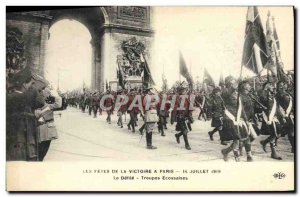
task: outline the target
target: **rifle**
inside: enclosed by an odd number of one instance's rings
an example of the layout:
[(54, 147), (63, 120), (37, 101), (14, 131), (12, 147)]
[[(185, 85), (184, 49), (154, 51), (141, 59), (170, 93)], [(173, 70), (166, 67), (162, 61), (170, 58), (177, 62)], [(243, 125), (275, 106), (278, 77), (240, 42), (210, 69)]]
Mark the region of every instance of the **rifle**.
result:
[[(196, 104), (198, 104), (200, 109), (203, 113), (203, 117), (206, 122), (207, 118), (207, 117), (205, 112), (202, 106), (199, 102), (195, 100)], [(201, 113), (201, 112), (200, 111), (200, 113)]]

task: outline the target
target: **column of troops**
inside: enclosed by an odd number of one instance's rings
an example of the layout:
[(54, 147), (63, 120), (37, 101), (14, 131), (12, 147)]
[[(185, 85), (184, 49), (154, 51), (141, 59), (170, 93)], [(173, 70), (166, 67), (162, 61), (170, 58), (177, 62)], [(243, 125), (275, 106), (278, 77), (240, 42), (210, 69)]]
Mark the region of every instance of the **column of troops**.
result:
[[(157, 128), (161, 136), (166, 136), (165, 130), (167, 129), (168, 121), (172, 125), (176, 123), (175, 128), (176, 132), (175, 139), (178, 144), (182, 135), (186, 150), (191, 150), (188, 138), (188, 133), (192, 130), (193, 118), (193, 112), (195, 108), (199, 108), (200, 112), (198, 116), (198, 120), (211, 121), (211, 125), (214, 129), (208, 132), (209, 139), (214, 141), (214, 133), (219, 132), (221, 144), (228, 147), (220, 150), (224, 160), (228, 161), (230, 152), (233, 152), (235, 161), (240, 161), (240, 157), (246, 152), (247, 161), (253, 161), (253, 157), (251, 151), (251, 145), (258, 135), (264, 135), (269, 136), (264, 140), (260, 141), (263, 150), (267, 153), (267, 145), (270, 145), (271, 151), (271, 158), (278, 160), (283, 160), (276, 150), (278, 139), (287, 135), (291, 146), (291, 152), (294, 153), (295, 144), (294, 133), (294, 86), (292, 80), (285, 78), (279, 81), (268, 80), (260, 84), (256, 84), (254, 89), (253, 84), (248, 80), (239, 81), (231, 76), (225, 77), (225, 84), (220, 87), (214, 87), (212, 91), (202, 90), (198, 92), (194, 91), (190, 91), (187, 83), (182, 83), (181, 85), (166, 92), (158, 92), (153, 90), (153, 88), (123, 90), (113, 91), (87, 93), (68, 96), (68, 104), (76, 107), (80, 107), (82, 111), (88, 110), (89, 114), (96, 118), (98, 111), (100, 116), (104, 110), (107, 114), (106, 122), (111, 125), (111, 115), (115, 112), (118, 117), (117, 125), (123, 129), (123, 118), (129, 113), (129, 121), (126, 121), (128, 130), (136, 132), (138, 118), (142, 118), (145, 122), (138, 130), (142, 136), (145, 130), (147, 149), (157, 149), (152, 144), (152, 132)], [(117, 95), (123, 95), (121, 101), (127, 97), (128, 101), (124, 105), (115, 108)], [(135, 101), (135, 95), (141, 95), (142, 105), (142, 109), (135, 105), (131, 106)], [(151, 102), (154, 94), (159, 95), (159, 102)], [(110, 96), (105, 98), (103, 103), (104, 109), (101, 105), (102, 96)], [(173, 106), (170, 101), (175, 96), (177, 97)], [(167, 97), (167, 102), (163, 103), (163, 97)], [(150, 106), (146, 107), (147, 103), (150, 99)], [(180, 97), (186, 95), (188, 97)], [(189, 107), (193, 104), (193, 108)]]

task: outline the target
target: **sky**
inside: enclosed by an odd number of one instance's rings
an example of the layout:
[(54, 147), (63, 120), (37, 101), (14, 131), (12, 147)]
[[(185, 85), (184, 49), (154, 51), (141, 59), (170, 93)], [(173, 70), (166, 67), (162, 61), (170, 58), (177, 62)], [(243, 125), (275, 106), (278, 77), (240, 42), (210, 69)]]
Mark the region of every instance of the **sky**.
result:
[[(244, 43), (247, 7), (153, 7), (153, 28), (155, 32), (150, 69), (157, 85), (161, 86), (162, 82), (161, 78), (163, 70), (168, 81), (169, 86), (179, 79), (179, 50), (181, 51), (185, 59), (187, 65), (192, 74), (194, 81), (202, 81), (203, 77), (203, 69), (206, 68), (217, 84), (221, 73), (225, 76), (229, 75), (239, 76), (241, 65), (243, 43)], [(84, 82), (89, 87), (91, 80), (91, 48), (90, 44), (91, 36), (87, 28), (79, 22), (72, 20), (61, 20), (54, 24), (50, 30), (50, 36), (46, 58), (46, 77), (52, 84), (54, 88), (57, 88), (59, 70), (59, 85), (61, 90), (71, 90), (82, 86)], [(268, 10), (275, 19), (275, 23), (280, 42), (281, 50), (281, 54), (284, 65), (287, 70), (293, 69), (294, 65), (294, 53), (293, 55), (294, 41), (293, 12), (292, 7), (258, 7), (264, 30), (266, 23)], [(251, 76), (253, 72), (243, 69), (243, 76)]]
[(51, 83), (54, 89), (57, 89), (58, 83), (58, 75), (59, 77), (59, 89), (62, 91), (72, 90), (83, 86), (83, 82), (88, 87), (91, 82), (91, 60), (92, 58), (90, 41), (91, 37), (90, 33), (86, 27), (82, 24), (74, 20), (69, 20), (65, 19), (57, 22), (49, 29), (50, 37), (48, 41), (48, 45), (46, 53), (46, 67), (45, 76), (47, 80)]
[[(194, 81), (203, 79), (203, 69), (206, 68), (214, 80), (218, 83), (219, 77), (222, 72), (224, 77), (230, 74), (234, 76), (239, 76), (241, 65), (242, 53), (245, 31), (247, 7), (156, 7), (154, 10), (154, 26), (155, 32), (154, 53), (152, 69), (155, 76), (161, 76), (163, 71), (162, 66), (168, 80), (169, 86), (174, 82), (179, 79), (179, 50), (181, 51), (185, 59), (187, 66), (191, 71)], [(261, 19), (264, 29), (266, 24), (268, 10), (270, 10), (271, 16), (275, 16), (275, 24), (280, 41), (282, 59), (286, 69), (293, 69), (294, 65), (293, 60), (293, 47), (294, 43), (293, 36), (293, 16), (292, 7), (258, 7)], [(254, 75), (250, 71), (243, 69), (242, 76), (249, 76)], [(155, 82), (160, 86), (162, 80), (160, 79)]]

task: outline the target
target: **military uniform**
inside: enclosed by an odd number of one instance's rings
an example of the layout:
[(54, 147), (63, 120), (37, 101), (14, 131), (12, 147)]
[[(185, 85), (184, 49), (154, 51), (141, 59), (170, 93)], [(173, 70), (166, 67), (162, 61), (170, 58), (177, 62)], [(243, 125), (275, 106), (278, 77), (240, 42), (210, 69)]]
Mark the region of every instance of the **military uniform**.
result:
[[(152, 143), (152, 134), (156, 124), (157, 120), (157, 114), (156, 107), (155, 105), (151, 105), (150, 104), (149, 109), (145, 108), (145, 121), (146, 137), (147, 149), (155, 149), (158, 147), (153, 146)], [(144, 99), (143, 100), (143, 105), (146, 106), (147, 106), (146, 104), (147, 102), (152, 102), (155, 100), (152, 100), (150, 101), (151, 97), (150, 95), (146, 95)], [(149, 92), (151, 91), (149, 90), (148, 90)]]
[(56, 128), (54, 121), (54, 117), (53, 110), (62, 108), (62, 98), (57, 94), (55, 95), (51, 95), (54, 97), (54, 101), (51, 103), (46, 103), (42, 108), (35, 111), (35, 114), (38, 120), (39, 127), (38, 128), (38, 143), (39, 141), (38, 150), (39, 154), (38, 152), (39, 158), (38, 156), (39, 161), (43, 161), (43, 160), (47, 153), (49, 149), (52, 140), (54, 140), (58, 138), (58, 136)]
[[(215, 95), (222, 90), (219, 89), (221, 88), (215, 88), (213, 91), (213, 95), (211, 101), (212, 104), (211, 108), (212, 116), (211, 127), (215, 127), (214, 128), (212, 131), (208, 132), (209, 135), (211, 140), (213, 141), (213, 134), (218, 131), (220, 132), (222, 130), (223, 122), (224, 108), (224, 104), (223, 100), (220, 95)], [(223, 141), (221, 141), (221, 144), (226, 145), (228, 145)]]
[(277, 154), (276, 147), (276, 142), (277, 140), (280, 136), (281, 129), (281, 125), (277, 117), (279, 112), (277, 102), (274, 94), (272, 89), (268, 89), (267, 87), (269, 87), (273, 88), (272, 82), (271, 84), (267, 82), (264, 86), (264, 90), (260, 96), (260, 102), (266, 107), (263, 111), (263, 116), (262, 120), (261, 133), (263, 135), (269, 135), (269, 137), (261, 142), (262, 145), (265, 152), (266, 152), (266, 146), (269, 142), (270, 144), (271, 150), (272, 152), (270, 157), (278, 160), (283, 159)]
[(131, 130), (132, 128), (132, 132), (135, 132), (136, 121), (136, 117), (139, 111), (139, 108), (138, 107), (134, 107), (131, 109), (129, 109), (129, 108), (131, 104), (134, 100), (136, 94), (135, 94), (133, 90), (131, 90), (129, 97), (128, 108), (127, 113), (129, 113), (130, 117), (129, 123), (127, 124), (128, 128), (128, 130)]
[[(118, 118), (118, 120), (117, 124), (122, 128), (123, 128), (123, 121), (122, 117), (124, 113), (125, 115), (127, 108), (126, 104), (123, 104), (118, 110), (117, 114)], [(121, 93), (120, 93), (122, 97), (120, 99), (120, 103), (124, 102), (125, 100), (125, 95), (124, 95)]]
[(224, 102), (224, 107), (225, 107), (223, 119), (223, 125), (222, 132), (220, 132), (221, 138), (222, 141), (226, 141), (233, 140), (232, 144), (228, 148), (222, 149), (222, 153), (225, 161), (228, 161), (228, 154), (232, 151), (234, 152), (234, 156), (236, 161), (240, 161), (239, 156), (239, 144), (240, 140), (244, 140), (249, 137), (246, 123), (240, 118), (246, 119), (243, 117), (244, 113), (242, 113), (242, 103), (241, 98), (239, 98), (237, 90), (234, 86), (236, 82), (230, 75), (226, 80), (227, 88), (223, 90), (222, 95)]
[[(288, 135), (288, 138), (292, 147), (292, 151), (290, 152), (294, 153), (294, 107), (293, 97), (289, 94), (287, 93), (285, 88), (283, 89), (278, 91), (276, 95), (276, 99), (278, 103), (278, 107), (280, 112), (279, 120), (282, 125), (282, 129), (281, 136)], [(278, 86), (280, 89), (280, 82)], [(283, 83), (285, 82), (281, 82), (281, 84)]]
[(93, 111), (94, 118), (98, 117), (97, 116), (97, 112), (100, 107), (100, 100), (98, 95), (96, 94), (98, 93), (94, 93), (94, 94), (91, 99), (91, 107)]
[[(104, 107), (108, 109), (104, 110), (107, 112), (107, 116), (106, 120), (110, 125), (111, 123), (111, 116), (113, 109), (114, 99), (111, 97), (107, 97), (104, 102)], [(109, 91), (108, 90), (107, 95), (111, 95)]]
[[(176, 131), (179, 131), (179, 133), (175, 134), (176, 139), (177, 143), (180, 143), (180, 137), (183, 136), (185, 144), (185, 148), (188, 150), (191, 150), (191, 148), (188, 141), (188, 132), (192, 130), (191, 125), (191, 123), (193, 123), (192, 115), (192, 111), (189, 109), (190, 105), (190, 103), (189, 98), (188, 98), (183, 101), (183, 97), (178, 96), (175, 105), (177, 110), (176, 111), (176, 116), (177, 122), (176, 127)], [(183, 107), (184, 105), (184, 109), (183, 110), (179, 109), (181, 102), (184, 102)]]

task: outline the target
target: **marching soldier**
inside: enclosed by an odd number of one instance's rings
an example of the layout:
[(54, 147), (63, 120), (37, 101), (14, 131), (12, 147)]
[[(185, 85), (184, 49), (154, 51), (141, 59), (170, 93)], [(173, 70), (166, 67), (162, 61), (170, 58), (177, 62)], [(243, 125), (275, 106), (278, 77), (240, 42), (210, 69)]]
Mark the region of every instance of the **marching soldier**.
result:
[(282, 126), (282, 132), (281, 136), (288, 135), (288, 138), (292, 147), (292, 148), (291, 152), (294, 153), (294, 121), (293, 110), (294, 108), (293, 103), (293, 97), (289, 94), (287, 92), (287, 85), (285, 81), (279, 81), (277, 84), (278, 91), (276, 95), (276, 100), (278, 101), (278, 105), (280, 113), (280, 117), (279, 121), (281, 122)]
[[(118, 110), (117, 114), (118, 118), (118, 123), (117, 121), (118, 127), (119, 125), (122, 129), (123, 127), (123, 122), (122, 117), (126, 112), (127, 107), (125, 104), (121, 106), (120, 107)], [(117, 93), (120, 94), (122, 96), (120, 100), (120, 103), (124, 102), (125, 98), (125, 94), (123, 90), (121, 90)]]
[(94, 92), (94, 93), (91, 99), (91, 107), (93, 110), (94, 118), (98, 117), (97, 116), (97, 112), (100, 107), (100, 101), (99, 96), (97, 92)]
[(129, 97), (128, 108), (127, 113), (131, 114), (130, 115), (130, 119), (128, 125), (127, 123), (128, 129), (129, 130), (133, 129), (132, 130), (133, 134), (135, 131), (136, 121), (136, 117), (139, 111), (139, 108), (138, 107), (134, 107), (131, 109), (129, 109), (129, 107), (133, 101), (135, 97), (136, 94), (133, 88), (132, 90), (131, 88)]
[(88, 107), (89, 113), (90, 116), (92, 113), (92, 97), (93, 97), (92, 93), (89, 93), (88, 97), (87, 95), (86, 103)]
[(248, 162), (252, 162), (253, 161), (251, 149), (251, 139), (254, 140), (257, 136), (253, 127), (253, 121), (255, 116), (254, 109), (255, 109), (253, 99), (250, 92), (252, 87), (250, 85), (248, 81), (242, 81), (239, 85), (240, 96), (242, 105), (242, 108), (243, 118), (245, 122), (246, 123), (245, 128), (248, 132), (248, 136), (247, 136), (243, 139), (240, 140), (239, 149), (240, 156), (244, 155), (243, 154), (243, 146), (245, 146), (245, 148), (247, 156), (247, 160)]
[[(208, 134), (210, 138), (210, 140), (214, 141), (213, 134), (216, 132), (221, 132), (223, 123), (223, 119), (224, 105), (223, 99), (221, 97), (221, 89), (218, 87), (217, 87), (213, 90), (212, 103), (212, 119), (211, 126), (215, 128), (213, 130), (208, 132)], [(221, 144), (223, 145), (227, 145), (227, 143), (225, 141), (221, 140)]]
[[(152, 145), (152, 134), (155, 127), (155, 125), (157, 121), (157, 113), (155, 104), (153, 104), (154, 102), (153, 98), (151, 96), (155, 94), (150, 90), (153, 88), (147, 88), (147, 94), (144, 99), (143, 102), (144, 107), (145, 105), (145, 121), (146, 137), (147, 149), (157, 149), (157, 147)], [(148, 102), (150, 106), (147, 109), (147, 104)]]
[[(107, 97), (104, 102), (104, 107), (106, 108), (107, 116), (106, 120), (110, 125), (111, 123), (111, 115), (113, 110), (114, 100), (112, 97)], [(106, 95), (111, 95), (111, 94), (110, 90), (107, 90)]]
[[(237, 90), (238, 84), (236, 80), (232, 76), (228, 76), (225, 79), (226, 90), (225, 88), (222, 94), (222, 97), (224, 101), (225, 110), (224, 111), (222, 132), (220, 132), (221, 136), (221, 140), (226, 141), (233, 140), (232, 144), (226, 148), (221, 150), (223, 157), (224, 161), (228, 161), (228, 154), (233, 150), (235, 161), (240, 162), (239, 153), (239, 144), (240, 140), (247, 139), (248, 135), (247, 128), (243, 121), (241, 120), (242, 112), (242, 105), (241, 98), (239, 98)], [(250, 162), (250, 157), (249, 160)]]
[[(192, 114), (189, 108), (190, 103), (188, 99), (184, 99), (184, 97), (180, 97), (180, 95), (186, 95), (188, 86), (184, 84), (182, 84), (182, 85), (179, 89), (179, 95), (177, 98), (177, 100), (175, 106), (177, 107), (176, 114), (177, 122), (176, 127), (176, 131), (180, 131), (179, 133), (175, 134), (175, 137), (178, 144), (180, 143), (180, 137), (183, 136), (185, 144), (185, 148), (188, 150), (191, 150), (191, 148), (188, 141), (188, 132), (191, 131), (191, 123), (193, 123)], [(183, 109), (180, 109), (181, 102), (183, 102)]]
[(166, 125), (166, 121), (168, 110), (168, 108), (171, 106), (166, 103), (161, 110), (161, 105), (163, 97), (163, 96), (167, 96), (160, 93), (161, 94), (159, 96), (160, 100), (157, 106), (157, 110), (159, 118), (158, 119), (158, 129), (161, 134), (161, 136), (165, 136), (164, 129), (167, 129)]
[(278, 113), (277, 102), (275, 96), (275, 89), (273, 83), (268, 81), (263, 86), (263, 90), (261, 95), (260, 96), (260, 102), (266, 107), (263, 111), (263, 118), (261, 130), (261, 134), (264, 135), (269, 135), (268, 139), (263, 140), (260, 142), (263, 147), (263, 149), (266, 153), (266, 146), (269, 142), (270, 143), (271, 151), (271, 158), (278, 160), (282, 160), (282, 159), (278, 154), (276, 150), (276, 142), (280, 135), (280, 131), (281, 131), (279, 122), (277, 118)]
[(207, 101), (206, 94), (205, 90), (202, 90), (200, 93), (200, 94), (197, 98), (199, 109), (200, 107), (200, 112), (198, 117), (198, 121), (199, 119), (200, 121), (202, 116), (206, 122), (207, 118)]
[(84, 92), (81, 96), (80, 101), (80, 106), (83, 114), (84, 112), (85, 114), (86, 105), (87, 103), (86, 102), (87, 98)]

